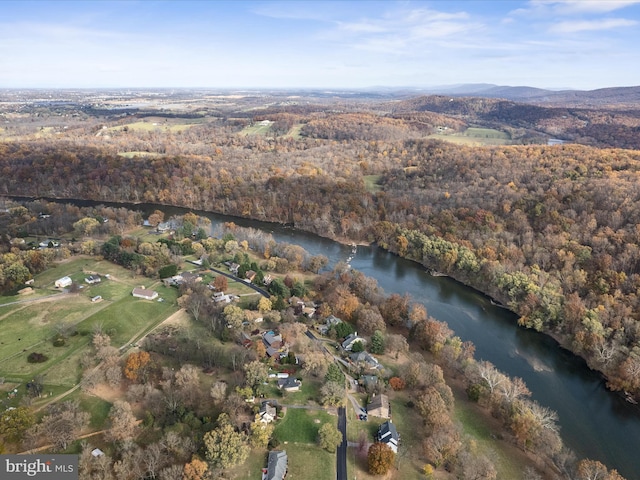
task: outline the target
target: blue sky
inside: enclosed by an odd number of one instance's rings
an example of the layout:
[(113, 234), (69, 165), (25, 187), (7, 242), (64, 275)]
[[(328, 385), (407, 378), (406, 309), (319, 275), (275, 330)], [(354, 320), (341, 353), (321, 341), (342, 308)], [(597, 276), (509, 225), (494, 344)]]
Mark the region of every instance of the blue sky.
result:
[(640, 84), (640, 0), (420, 1), (143, 1), (1, 1), (0, 6), (0, 87), (19, 88), (42, 87), (81, 88), (102, 87), (363, 88), (374, 86), (427, 86), (472, 83), (589, 89)]

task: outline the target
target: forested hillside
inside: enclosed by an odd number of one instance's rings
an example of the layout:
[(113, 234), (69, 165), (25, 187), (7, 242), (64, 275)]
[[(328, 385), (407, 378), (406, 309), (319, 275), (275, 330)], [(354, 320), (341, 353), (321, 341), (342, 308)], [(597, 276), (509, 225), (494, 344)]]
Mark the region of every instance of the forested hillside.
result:
[(640, 330), (638, 321), (640, 276), (640, 217), (638, 177), (640, 155), (639, 151), (571, 145), (460, 146), (424, 138), (437, 126), (449, 121), (450, 128), (461, 128), (463, 120), (438, 113), (399, 112), (392, 119), (380, 112), (358, 111), (352, 111), (267, 114), (263, 112), (253, 120), (266, 122), (267, 134), (247, 134), (247, 126), (255, 124), (244, 116), (217, 118), (175, 129), (163, 119), (144, 129), (130, 119), (80, 124), (59, 137), (12, 136), (0, 144), (0, 194), (170, 204), (284, 223), (323, 235), (353, 241), (374, 241), (392, 251), (450, 275), (493, 296), (521, 315), (521, 324), (552, 334), (608, 377), (611, 388), (640, 394)]

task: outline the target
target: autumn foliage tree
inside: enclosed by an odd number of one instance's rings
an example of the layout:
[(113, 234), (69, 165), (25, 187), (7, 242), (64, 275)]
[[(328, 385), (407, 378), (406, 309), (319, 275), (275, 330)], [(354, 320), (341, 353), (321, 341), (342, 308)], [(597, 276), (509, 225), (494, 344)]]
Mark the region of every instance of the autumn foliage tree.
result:
[(145, 380), (147, 370), (150, 360), (150, 356), (148, 352), (144, 351), (138, 351), (130, 354), (127, 358), (124, 365), (123, 372), (126, 378), (134, 382)]
[(376, 442), (369, 447), (367, 458), (368, 472), (374, 475), (384, 475), (390, 470), (394, 463), (395, 459), (395, 453), (386, 443)]

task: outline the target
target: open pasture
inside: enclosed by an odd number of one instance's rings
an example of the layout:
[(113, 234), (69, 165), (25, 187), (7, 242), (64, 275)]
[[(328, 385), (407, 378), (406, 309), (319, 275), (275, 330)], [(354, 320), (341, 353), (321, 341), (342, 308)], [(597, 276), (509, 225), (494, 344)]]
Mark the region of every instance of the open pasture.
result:
[(475, 146), (482, 145), (508, 145), (512, 144), (510, 135), (505, 132), (493, 129), (475, 127), (471, 127), (460, 133), (438, 133), (430, 135), (427, 137), (463, 145)]
[(252, 125), (245, 127), (239, 134), (242, 136), (255, 135), (266, 136), (271, 129), (271, 122), (267, 123), (258, 122)]
[[(135, 276), (132, 272), (109, 262), (88, 257), (80, 257), (63, 262), (35, 277), (35, 286), (49, 294), (53, 293), (55, 280), (66, 275), (82, 286), (78, 293), (61, 293), (51, 298), (3, 306), (0, 310), (0, 375), (14, 382), (26, 382), (38, 375), (42, 375), (46, 390), (62, 387), (69, 389), (78, 382), (81, 374), (80, 359), (91, 345), (91, 335), (97, 325), (112, 336), (112, 345), (118, 347), (133, 343), (176, 311), (177, 290), (151, 283), (149, 279)], [(132, 289), (143, 284), (157, 291), (163, 301), (138, 299), (131, 296)], [(44, 354), (48, 359), (41, 363), (28, 363), (27, 358), (32, 351)], [(102, 274), (102, 283), (89, 285), (84, 282), (84, 278), (91, 273)], [(66, 338), (63, 346), (53, 346), (53, 339), (58, 331), (64, 331)], [(97, 303), (90, 300), (99, 294), (103, 299)]]

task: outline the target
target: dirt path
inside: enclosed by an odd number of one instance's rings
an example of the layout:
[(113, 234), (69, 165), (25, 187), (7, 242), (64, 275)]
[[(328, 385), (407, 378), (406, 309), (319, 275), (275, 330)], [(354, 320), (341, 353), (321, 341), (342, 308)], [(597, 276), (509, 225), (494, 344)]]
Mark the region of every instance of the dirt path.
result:
[[(180, 309), (161, 322), (150, 330), (143, 336), (137, 339), (138, 342), (162, 325), (169, 323), (176, 323), (184, 321), (184, 315), (186, 315), (186, 311), (184, 309)], [(50, 404), (60, 400), (79, 389), (81, 387), (81, 383), (78, 384), (40, 406), (35, 411), (39, 411), (45, 408)], [(127, 352), (129, 349), (125, 349), (126, 345), (131, 345), (144, 330), (145, 329), (141, 329), (127, 342), (126, 342), (122, 348), (123, 350), (120, 356), (122, 359)], [(102, 361), (91, 370), (95, 371), (102, 367)]]
[[(52, 444), (48, 444), (37, 448), (17, 453), (18, 455), (31, 454), (47, 450), (55, 446)], [(87, 438), (105, 433), (108, 430), (101, 430), (99, 431), (91, 432), (80, 436), (75, 439), (77, 440)]]

